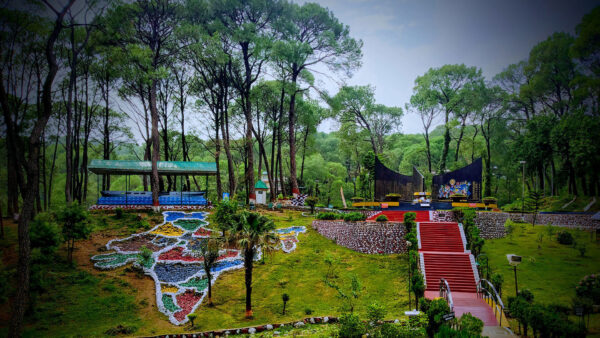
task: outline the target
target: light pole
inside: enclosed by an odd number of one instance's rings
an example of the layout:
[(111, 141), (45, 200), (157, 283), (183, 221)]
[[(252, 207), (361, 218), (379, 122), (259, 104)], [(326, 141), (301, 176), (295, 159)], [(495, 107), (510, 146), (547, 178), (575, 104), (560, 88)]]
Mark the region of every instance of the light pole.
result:
[(524, 195), (525, 187), (524, 183), (525, 167), (526, 161), (522, 160), (518, 163), (522, 164), (523, 171), (522, 169), (522, 216), (523, 218), (524, 208)]
[(507, 254), (507, 258), (510, 265), (513, 266), (514, 271), (515, 285), (515, 296), (518, 296), (518, 291), (517, 272), (517, 267), (521, 262), (522, 258), (523, 257), (512, 254)]
[(407, 258), (408, 264), (408, 289), (409, 307), (409, 311), (411, 307), (411, 278), (412, 276), (411, 271), (410, 252), (410, 248), (412, 244), (410, 241), (406, 241), (408, 256), (408, 260)]

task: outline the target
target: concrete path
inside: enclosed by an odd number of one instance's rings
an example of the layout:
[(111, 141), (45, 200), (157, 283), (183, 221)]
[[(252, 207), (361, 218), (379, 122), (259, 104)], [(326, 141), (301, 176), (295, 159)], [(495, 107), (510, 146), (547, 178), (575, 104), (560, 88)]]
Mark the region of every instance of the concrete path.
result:
[(516, 335), (506, 328), (505, 327), (495, 326), (484, 326), (482, 334), (482, 336), (487, 337), (494, 338), (499, 337), (497, 338), (510, 337), (517, 337), (517, 335)]

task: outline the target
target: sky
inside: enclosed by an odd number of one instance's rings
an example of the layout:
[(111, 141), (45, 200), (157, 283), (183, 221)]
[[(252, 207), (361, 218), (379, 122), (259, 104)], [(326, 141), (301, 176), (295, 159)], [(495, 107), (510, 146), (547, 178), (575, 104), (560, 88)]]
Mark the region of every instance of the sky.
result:
[[(564, 1), (512, 0), (493, 1), (483, 0), (448, 0), (444, 1), (414, 0), (313, 0), (332, 11), (341, 22), (349, 26), (352, 37), (363, 40), (363, 65), (346, 83), (350, 85), (374, 85), (377, 103), (404, 108), (410, 98), (416, 77), (422, 75), (430, 68), (450, 64), (463, 64), (480, 68), (488, 81), (510, 64), (525, 60), (533, 46), (546, 39), (553, 33), (559, 31), (575, 34), (575, 28), (585, 14), (600, 5), (600, 1)], [(420, 118), (415, 114), (405, 113), (400, 131), (410, 134), (423, 132)], [(331, 121), (326, 121), (319, 127), (320, 131), (337, 130), (337, 125)], [(330, 93), (335, 93), (339, 84), (329, 80), (322, 80)]]

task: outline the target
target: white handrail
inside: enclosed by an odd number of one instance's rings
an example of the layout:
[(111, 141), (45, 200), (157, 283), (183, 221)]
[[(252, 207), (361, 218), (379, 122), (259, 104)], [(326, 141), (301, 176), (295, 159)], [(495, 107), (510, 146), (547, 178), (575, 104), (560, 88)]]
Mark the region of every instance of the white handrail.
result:
[(440, 297), (442, 297), (446, 299), (449, 304), (450, 310), (453, 311), (453, 301), (450, 287), (447, 281), (443, 278), (441, 278), (440, 281)]
[(487, 288), (485, 288), (481, 285), (483, 281), (484, 282), (487, 283), (494, 293), (493, 295), (494, 295), (496, 302), (500, 305), (503, 310), (504, 308), (504, 306), (501, 298), (497, 292), (493, 284), (488, 281), (489, 280), (484, 279), (480, 279), (480, 280), (477, 286), (478, 289), (483, 289), (487, 291)]

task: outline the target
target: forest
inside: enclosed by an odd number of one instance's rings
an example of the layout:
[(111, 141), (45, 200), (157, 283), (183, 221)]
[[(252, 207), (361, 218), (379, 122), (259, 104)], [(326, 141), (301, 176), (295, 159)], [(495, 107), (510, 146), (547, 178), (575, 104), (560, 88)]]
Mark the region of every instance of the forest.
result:
[[(575, 28), (575, 35), (558, 31), (532, 47), (527, 59), (507, 66), (492, 78), (485, 78), (480, 68), (462, 64), (450, 64), (430, 69), (416, 78), (410, 102), (387, 106), (377, 102), (375, 86), (346, 84), (361, 66), (363, 41), (352, 37), (352, 28), (340, 21), (332, 11), (316, 3), (299, 4), (285, 0), (158, 0), (113, 1), (67, 0), (60, 3), (45, 0), (22, 4), (9, 2), (0, 9), (1, 70), (0, 103), (2, 114), (0, 152), (4, 165), (0, 167), (1, 213), (19, 220), (19, 239), (28, 244), (28, 225), (36, 213), (71, 203), (94, 204), (100, 190), (125, 190), (125, 177), (96, 177), (86, 169), (92, 159), (124, 159), (152, 161), (155, 170), (157, 161), (216, 161), (218, 172), (206, 186), (196, 177), (159, 177), (156, 170), (148, 177), (132, 177), (132, 190), (151, 190), (156, 200), (160, 191), (207, 189), (211, 201), (218, 202), (226, 191), (243, 203), (253, 200), (255, 184), (264, 171), (270, 184), (270, 199), (301, 193), (318, 196), (320, 204), (341, 207), (340, 187), (348, 200), (354, 197), (372, 199), (374, 155), (392, 169), (407, 174), (415, 165), (430, 183), (432, 175), (463, 167), (481, 156), (484, 162), (483, 196), (495, 196), (502, 206), (521, 197), (521, 184), (546, 196), (573, 195), (597, 196), (600, 189), (600, 101), (600, 7), (586, 14)], [(402, 118), (409, 113), (421, 119), (423, 134), (402, 134)], [(328, 91), (323, 79), (333, 79), (340, 85), (335, 92)], [(323, 123), (335, 126), (333, 132), (317, 132)], [(28, 250), (20, 250), (20, 259), (28, 256)], [(21, 282), (28, 273), (19, 271)]]
[[(3, 205), (8, 215), (17, 213), (27, 191), (33, 189), (36, 211), (74, 201), (93, 205), (98, 190), (124, 190), (124, 176), (95, 178), (86, 168), (91, 159), (119, 159), (217, 162), (219, 174), (208, 182), (209, 199), (217, 201), (225, 191), (247, 202), (262, 171), (267, 173), (273, 199), (299, 192), (319, 195), (322, 204), (341, 205), (340, 186), (348, 199), (356, 196), (371, 199), (372, 181), (369, 164), (375, 153), (389, 168), (408, 174), (415, 165), (429, 180), (433, 174), (462, 167), (480, 157), (484, 158), (484, 196), (495, 196), (504, 204), (518, 195), (522, 174), (520, 161), (525, 161), (525, 183), (528, 190), (538, 190), (546, 195), (597, 195), (600, 183), (596, 168), (599, 163), (598, 75), (599, 69), (597, 31), (600, 9), (587, 14), (576, 28), (576, 36), (558, 31), (532, 48), (528, 59), (509, 65), (491, 79), (484, 78), (481, 69), (460, 64), (432, 68), (414, 80), (413, 96), (400, 108), (376, 103), (374, 87), (368, 84), (358, 86), (342, 85), (337, 93), (328, 93), (319, 77), (333, 76), (344, 84), (361, 65), (362, 41), (352, 38), (351, 28), (340, 22), (330, 10), (314, 3), (300, 5), (283, 1), (136, 1), (129, 3), (71, 2), (60, 8), (49, 3), (2, 9), (2, 135), (2, 155), (7, 165), (2, 167)], [(155, 183), (161, 192), (179, 189), (178, 177), (133, 177), (132, 189), (150, 190)], [(401, 119), (408, 111), (421, 118), (424, 134), (401, 134)], [(200, 189), (200, 181), (186, 176), (183, 189)], [(327, 133), (317, 132), (317, 127), (325, 121), (339, 130)]]

